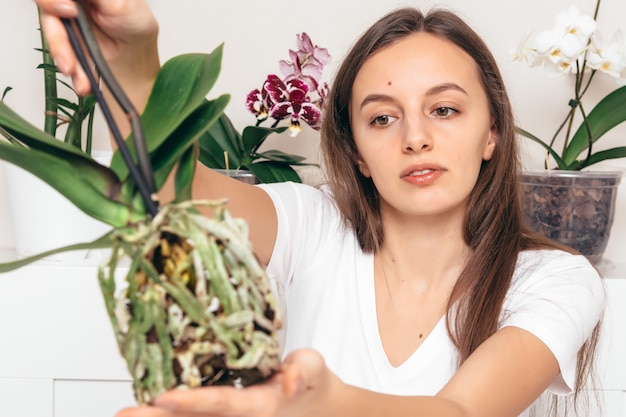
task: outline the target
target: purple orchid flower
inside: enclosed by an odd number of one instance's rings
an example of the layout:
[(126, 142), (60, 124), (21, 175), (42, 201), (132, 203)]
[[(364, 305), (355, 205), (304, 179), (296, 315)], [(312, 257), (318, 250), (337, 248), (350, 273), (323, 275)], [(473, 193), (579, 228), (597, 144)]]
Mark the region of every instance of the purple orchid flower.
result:
[(263, 88), (261, 92), (259, 89), (252, 90), (247, 96), (246, 99), (246, 108), (257, 117), (257, 125), (266, 120), (269, 116), (269, 110), (273, 104), (265, 88)]
[(289, 50), (290, 61), (282, 60), (279, 63), (281, 71), (285, 76), (285, 81), (293, 79), (300, 79), (305, 81), (312, 90), (317, 90), (320, 85), (324, 66), (331, 62), (331, 57), (326, 48), (322, 48), (313, 44), (308, 34), (304, 33), (297, 35), (297, 42), (298, 50)]
[(321, 110), (315, 103), (311, 102), (309, 95), (309, 87), (307, 83), (299, 79), (293, 79), (283, 82), (277, 75), (269, 74), (264, 84), (263, 89), (267, 94), (267, 98), (264, 102), (269, 104), (268, 111), (268, 115), (278, 122), (285, 119), (290, 118), (289, 135), (294, 137), (301, 131), (300, 120), (302, 120), (314, 129), (319, 130), (321, 122)]
[(274, 74), (269, 74), (261, 89), (255, 89), (246, 96), (246, 108), (256, 116), (258, 125), (270, 117), (276, 121), (271, 127), (276, 127), (281, 120), (290, 119), (289, 135), (294, 137), (301, 131), (300, 120), (302, 120), (316, 130), (320, 130), (321, 120), (321, 111), (328, 93), (328, 84), (321, 81), (324, 67), (330, 62), (331, 58), (327, 50), (314, 45), (307, 33), (302, 33), (296, 36), (298, 49), (289, 51), (290, 61), (284, 60), (279, 61), (280, 68), (285, 77), (282, 79)]

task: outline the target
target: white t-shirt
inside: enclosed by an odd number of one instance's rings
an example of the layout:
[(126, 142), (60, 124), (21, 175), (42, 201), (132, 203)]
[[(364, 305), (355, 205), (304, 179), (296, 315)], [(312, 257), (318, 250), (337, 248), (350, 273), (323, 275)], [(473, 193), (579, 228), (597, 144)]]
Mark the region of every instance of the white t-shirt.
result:
[[(375, 301), (373, 255), (362, 251), (353, 231), (345, 226), (328, 191), (300, 184), (281, 183), (261, 186), (272, 198), (278, 214), (278, 233), (274, 251), (267, 269), (268, 276), (277, 281), (287, 313), (284, 347), (285, 354), (297, 348), (314, 348), (322, 354), (328, 366), (346, 383), (378, 392), (400, 395), (435, 395), (447, 382), (456, 371), (456, 351), (448, 336), (443, 317), (415, 352), (399, 367), (392, 366), (385, 355), (378, 331)], [(561, 375), (551, 384), (550, 391), (559, 394), (569, 394), (574, 383), (577, 350), (591, 334), (605, 306), (605, 289), (596, 271), (585, 258), (554, 250), (523, 252), (519, 257), (512, 284), (504, 303), (499, 327), (514, 326), (526, 329), (538, 337), (552, 350), (560, 365)]]

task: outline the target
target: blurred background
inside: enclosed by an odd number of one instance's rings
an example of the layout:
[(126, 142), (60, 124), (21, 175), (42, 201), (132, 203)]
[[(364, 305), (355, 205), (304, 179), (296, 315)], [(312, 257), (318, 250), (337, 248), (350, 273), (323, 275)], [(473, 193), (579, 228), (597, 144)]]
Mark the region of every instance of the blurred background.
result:
[[(225, 47), (221, 75), (210, 96), (226, 93), (233, 95), (226, 111), (238, 129), (255, 122), (254, 116), (245, 109), (245, 97), (251, 89), (260, 88), (268, 73), (279, 73), (278, 60), (288, 58), (288, 50), (296, 47), (296, 33), (307, 32), (315, 44), (327, 48), (333, 59), (326, 71), (325, 78), (330, 84), (335, 70), (352, 43), (364, 30), (385, 13), (400, 6), (411, 5), (426, 9), (439, 5), (456, 11), (485, 39), (499, 63), (509, 91), (519, 125), (541, 137), (550, 137), (565, 116), (572, 91), (573, 77), (562, 79), (547, 78), (542, 69), (527, 67), (525, 63), (511, 61), (509, 54), (525, 37), (552, 27), (555, 15), (575, 3), (584, 14), (592, 15), (596, 4), (595, 0), (528, 0), (522, 1), (483, 0), (409, 1), (352, 0), (318, 0), (314, 2), (275, 0), (264, 1), (234, 0), (223, 2), (208, 0), (149, 0), (161, 26), (160, 47), (162, 62), (184, 52), (209, 52), (223, 42)], [(2, 0), (0, 7), (0, 94), (8, 85), (14, 89), (6, 95), (5, 102), (33, 124), (43, 127), (43, 73), (35, 67), (41, 62), (41, 54), (34, 49), (40, 46), (36, 6), (33, 1), (17, 0)], [(318, 161), (318, 133), (303, 125), (303, 132), (296, 138), (271, 136), (264, 146), (304, 155), (311, 161)], [(617, 210), (610, 242), (605, 254), (606, 259), (622, 262), (626, 243), (626, 181), (622, 182), (618, 196)], [(598, 20), (598, 29), (609, 37), (623, 24), (626, 13), (626, 0), (603, 0)], [(4, 162), (0, 161), (0, 249), (11, 249), (14, 245), (4, 172)], [(586, 108), (590, 110), (595, 101), (617, 87), (613, 78), (598, 76), (586, 97)], [(542, 168), (544, 155), (541, 148), (525, 139), (520, 139), (525, 168)], [(598, 148), (626, 145), (626, 123), (613, 130), (599, 143)], [(105, 123), (99, 118), (96, 125), (95, 149), (108, 149), (109, 141)], [(604, 164), (603, 169), (626, 169), (626, 160), (616, 160)]]

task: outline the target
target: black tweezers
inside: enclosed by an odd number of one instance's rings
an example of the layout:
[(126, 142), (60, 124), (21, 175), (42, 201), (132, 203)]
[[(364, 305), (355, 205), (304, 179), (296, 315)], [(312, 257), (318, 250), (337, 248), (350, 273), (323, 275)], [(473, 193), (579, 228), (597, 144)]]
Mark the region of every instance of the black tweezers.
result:
[[(107, 64), (100, 51), (92, 32), (87, 18), (81, 6), (77, 1), (78, 15), (75, 19), (62, 19), (73, 49), (90, 82), (92, 92), (101, 110), (126, 165), (138, 188), (150, 215), (154, 217), (159, 209), (156, 200), (156, 187), (145, 140), (140, 116), (109, 69)], [(108, 87), (115, 99), (129, 119), (134, 139), (134, 144), (139, 166), (135, 165), (133, 158), (124, 139), (123, 138), (99, 87), (99, 84), (81, 44), (85, 45), (97, 72)]]

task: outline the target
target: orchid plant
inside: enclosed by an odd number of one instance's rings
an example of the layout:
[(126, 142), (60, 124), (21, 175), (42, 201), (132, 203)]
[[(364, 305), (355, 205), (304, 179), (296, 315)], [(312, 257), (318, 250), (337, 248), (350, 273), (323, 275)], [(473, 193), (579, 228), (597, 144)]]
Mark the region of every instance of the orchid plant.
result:
[[(166, 390), (213, 385), (247, 386), (270, 378), (280, 368), (280, 346), (276, 331), (281, 327), (280, 315), (264, 270), (254, 255), (245, 221), (230, 216), (223, 201), (192, 201), (192, 187), (198, 139), (221, 115), (230, 98), (227, 93), (209, 101), (206, 97), (216, 82), (221, 68), (222, 45), (209, 54), (195, 53), (175, 56), (163, 64), (154, 81), (146, 106), (140, 115), (115, 79), (99, 49), (86, 15), (78, 3), (77, 19), (63, 19), (70, 43), (90, 82), (91, 88), (117, 146), (110, 164), (102, 165), (84, 152), (29, 123), (0, 100), (0, 158), (37, 176), (90, 216), (110, 225), (112, 230), (92, 242), (78, 243), (0, 264), (0, 274), (17, 269), (52, 254), (79, 249), (109, 249), (109, 257), (98, 266), (97, 279), (119, 351), (126, 361), (136, 399), (139, 404), (150, 403)], [(131, 135), (124, 139), (100, 88), (99, 76), (128, 118), (132, 129)], [(173, 178), (174, 202), (159, 205), (158, 193), (169, 178)], [(198, 210), (199, 205), (211, 205), (217, 210), (214, 217), (204, 217)]]
[[(301, 182), (301, 178), (292, 166), (313, 164), (304, 163), (305, 157), (288, 154), (278, 150), (259, 151), (261, 146), (270, 134), (288, 131), (289, 137), (296, 137), (302, 130), (301, 121), (315, 130), (320, 130), (323, 109), (329, 86), (322, 80), (324, 67), (332, 60), (327, 49), (314, 45), (308, 34), (302, 33), (297, 35), (297, 50), (289, 50), (289, 59), (278, 61), (282, 78), (275, 74), (269, 74), (260, 89), (254, 89), (247, 96), (245, 106), (256, 118), (256, 124), (244, 128), (241, 135), (234, 127), (227, 115), (223, 114), (218, 122), (213, 125), (201, 139), (199, 160), (208, 167), (216, 169), (238, 169), (249, 170), (263, 183), (286, 181)], [(273, 121), (270, 127), (260, 126), (269, 119)], [(288, 121), (288, 126), (278, 126), (282, 121)]]
[[(626, 120), (626, 86), (619, 87), (603, 98), (591, 111), (587, 112), (582, 100), (598, 73), (603, 73), (614, 78), (622, 85), (626, 80), (626, 43), (623, 32), (619, 31), (608, 42), (597, 29), (597, 18), (601, 0), (597, 0), (595, 12), (593, 17), (583, 14), (574, 4), (567, 10), (558, 14), (555, 19), (555, 25), (552, 29), (541, 32), (532, 39), (525, 39), (519, 47), (511, 52), (514, 60), (522, 61), (533, 67), (542, 66), (549, 77), (566, 77), (572, 74), (575, 78), (573, 96), (569, 101), (569, 109), (563, 121), (549, 141), (543, 140), (524, 129), (518, 128), (518, 132), (543, 146), (547, 150), (545, 167), (549, 168), (549, 157), (554, 160), (559, 170), (579, 170), (604, 160), (626, 157), (626, 147), (622, 146), (600, 151), (595, 150), (595, 142), (608, 131)], [(561, 152), (556, 150), (557, 138), (564, 136)], [(574, 131), (574, 122), (577, 117), (583, 120)]]

